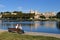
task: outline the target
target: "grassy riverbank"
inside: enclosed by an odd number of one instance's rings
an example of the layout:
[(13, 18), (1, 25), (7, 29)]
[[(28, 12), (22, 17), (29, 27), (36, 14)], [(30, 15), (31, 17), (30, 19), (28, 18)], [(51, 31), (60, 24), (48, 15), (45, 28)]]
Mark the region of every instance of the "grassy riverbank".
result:
[(0, 34), (0, 40), (60, 40), (59, 38), (50, 37), (40, 36), (35, 36), (27, 35), (23, 35), (15, 33), (12, 33), (4, 32)]

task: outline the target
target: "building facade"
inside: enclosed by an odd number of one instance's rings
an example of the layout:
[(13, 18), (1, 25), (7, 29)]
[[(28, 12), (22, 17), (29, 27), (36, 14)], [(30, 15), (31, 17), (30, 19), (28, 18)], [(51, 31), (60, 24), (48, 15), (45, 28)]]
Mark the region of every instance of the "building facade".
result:
[(41, 14), (41, 13), (35, 10), (30, 10), (30, 13), (35, 13), (34, 19), (39, 19)]

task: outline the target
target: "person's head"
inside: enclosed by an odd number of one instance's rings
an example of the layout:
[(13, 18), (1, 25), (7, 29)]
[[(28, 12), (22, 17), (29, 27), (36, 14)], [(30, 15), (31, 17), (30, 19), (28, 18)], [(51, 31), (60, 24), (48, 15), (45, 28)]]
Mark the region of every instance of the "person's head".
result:
[(17, 25), (18, 27), (18, 24)]

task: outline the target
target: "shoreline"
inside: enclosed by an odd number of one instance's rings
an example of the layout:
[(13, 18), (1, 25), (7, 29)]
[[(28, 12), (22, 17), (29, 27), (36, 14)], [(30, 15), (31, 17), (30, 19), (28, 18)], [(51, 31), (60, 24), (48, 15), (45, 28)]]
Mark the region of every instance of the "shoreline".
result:
[[(60, 38), (60, 34), (58, 34), (48, 33), (36, 32), (26, 32), (23, 34), (21, 35), (27, 35), (38, 36), (44, 36), (53, 37)], [(0, 33), (7, 32), (9, 31), (7, 30), (0, 30)]]
[(0, 33), (8, 31), (9, 30), (4, 30), (0, 29)]
[(37, 32), (27, 32), (24, 34), (22, 35), (28, 35), (39, 36), (46, 36), (53, 37), (60, 38), (60, 34), (57, 34), (49, 33)]

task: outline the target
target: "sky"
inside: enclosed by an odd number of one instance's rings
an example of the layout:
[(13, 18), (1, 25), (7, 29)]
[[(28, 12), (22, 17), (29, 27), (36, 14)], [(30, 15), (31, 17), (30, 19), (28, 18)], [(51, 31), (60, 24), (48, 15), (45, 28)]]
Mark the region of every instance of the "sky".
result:
[(13, 12), (11, 11), (16, 11), (29, 12), (31, 10), (35, 10), (39, 12), (59, 12), (60, 10), (60, 0), (0, 0), (0, 12), (10, 11)]

